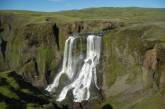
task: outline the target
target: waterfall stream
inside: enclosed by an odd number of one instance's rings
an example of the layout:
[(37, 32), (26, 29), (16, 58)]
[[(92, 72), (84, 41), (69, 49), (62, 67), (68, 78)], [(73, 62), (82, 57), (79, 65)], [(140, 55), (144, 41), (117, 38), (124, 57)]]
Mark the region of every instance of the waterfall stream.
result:
[[(59, 85), (59, 81), (62, 75), (65, 74), (66, 74), (69, 79), (74, 81), (64, 87), (60, 93), (57, 99), (59, 102), (63, 101), (67, 95), (68, 91), (70, 91), (71, 89), (74, 98), (74, 102), (81, 102), (84, 100), (88, 100), (90, 97), (90, 87), (92, 82), (94, 81), (95, 86), (98, 90), (99, 88), (97, 84), (96, 66), (99, 62), (100, 55), (101, 41), (101, 37), (93, 35), (89, 35), (87, 38), (87, 45), (86, 56), (84, 60), (83, 64), (80, 70), (76, 72), (75, 71), (73, 67), (73, 56), (72, 52), (73, 48), (73, 44), (75, 39), (75, 37), (71, 36), (66, 40), (65, 45), (63, 62), (62, 69), (57, 75), (54, 80), (52, 84), (48, 85), (49, 86), (45, 89), (50, 92), (54, 92)], [(77, 74), (78, 75), (74, 77), (75, 74)]]

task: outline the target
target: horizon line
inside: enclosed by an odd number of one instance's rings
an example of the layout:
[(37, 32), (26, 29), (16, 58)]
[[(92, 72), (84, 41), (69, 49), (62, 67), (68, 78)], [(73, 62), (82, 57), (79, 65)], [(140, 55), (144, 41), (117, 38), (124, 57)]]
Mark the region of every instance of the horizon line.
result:
[(23, 11), (36, 12), (49, 12), (47, 13), (51, 12), (49, 13), (53, 12), (57, 12), (70, 11), (74, 11), (85, 10), (90, 9), (103, 8), (135, 8), (148, 9), (165, 9), (165, 7), (142, 7), (132, 6), (128, 6), (114, 7), (96, 7), (98, 6), (94, 7), (83, 8), (75, 9), (69, 9), (57, 10), (51, 11), (37, 10), (33, 10), (19, 9), (0, 9), (0, 11)]

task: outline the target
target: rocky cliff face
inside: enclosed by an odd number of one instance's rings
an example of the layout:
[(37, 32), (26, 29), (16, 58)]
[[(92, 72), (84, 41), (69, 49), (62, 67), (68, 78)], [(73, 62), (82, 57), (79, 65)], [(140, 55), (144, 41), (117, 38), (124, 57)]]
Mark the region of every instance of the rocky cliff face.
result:
[[(165, 92), (165, 42), (164, 33), (165, 23), (163, 22), (158, 23), (136, 24), (125, 25), (119, 21), (101, 20), (77, 21), (61, 23), (53, 19), (45, 18), (45, 17), (40, 20), (34, 16), (17, 14), (10, 14), (2, 13), (0, 17), (0, 67), (1, 75), (6, 74), (4, 71), (8, 71), (7, 74), (14, 71), (14, 75), (18, 75), (21, 76), (22, 80), (42, 90), (50, 83), (51, 83), (58, 69), (61, 65), (62, 56), (65, 39), (69, 34), (78, 33), (93, 32), (104, 31), (105, 35), (103, 36), (102, 51), (101, 62), (97, 69), (98, 73), (98, 80), (101, 87), (99, 99), (92, 101), (84, 102), (80, 104), (70, 104), (68, 108), (79, 109), (143, 109), (147, 104), (148, 108), (155, 109), (154, 106), (163, 109), (165, 102), (163, 101)], [(45, 108), (49, 109), (54, 108), (59, 108), (53, 100), (45, 103), (37, 103), (40, 108)], [(19, 90), (12, 89), (11, 94)], [(28, 100), (24, 100), (26, 104), (30, 105)], [(6, 100), (3, 105), (10, 104)], [(5, 100), (4, 93), (0, 92)], [(64, 105), (60, 107), (67, 108)], [(29, 106), (22, 105), (26, 108)], [(2, 77), (0, 80), (4, 82)], [(2, 84), (0, 87), (4, 88)], [(6, 75), (4, 78), (8, 78)], [(22, 98), (20, 97), (19, 102)], [(43, 98), (47, 100), (48, 98)]]
[[(165, 63), (164, 62), (164, 39), (163, 37), (159, 38), (154, 35), (157, 33), (157, 30), (163, 32), (163, 29), (159, 23), (159, 25), (155, 24), (150, 24), (148, 25), (135, 25), (128, 27), (122, 28), (118, 30), (113, 31), (104, 37), (109, 37), (109, 42), (106, 38), (104, 44), (104, 52), (106, 53), (103, 53), (105, 58), (104, 65), (105, 65), (104, 72), (104, 87), (103, 87), (107, 100), (113, 102), (112, 105), (113, 103), (114, 108), (118, 108), (120, 109), (120, 107), (125, 108), (135, 108), (137, 106), (135, 104), (142, 102), (144, 97), (147, 97), (148, 95), (152, 95), (160, 91), (161, 90), (163, 90), (162, 85), (163, 78), (162, 74), (160, 77), (160, 73), (164, 71), (163, 67)], [(155, 29), (154, 34), (150, 33), (152, 29), (153, 31)], [(127, 105), (122, 103), (127, 101)], [(162, 99), (163, 97), (163, 91), (161, 91), (162, 93)]]
[[(1, 16), (1, 56), (2, 62), (1, 62), (3, 66), (0, 70), (3, 71), (10, 69), (17, 69), (19, 73), (20, 74), (24, 76), (26, 80), (30, 81), (32, 84), (38, 87), (44, 87), (49, 83), (51, 82), (52, 78), (51, 78), (56, 70), (57, 70), (59, 66), (58, 66), (62, 58), (63, 49), (65, 40), (66, 38), (69, 34), (78, 33), (90, 32), (97, 31), (107, 31), (118, 26), (121, 26), (116, 22), (104, 21), (87, 21), (89, 22), (78, 21), (71, 23), (67, 23), (59, 25), (56, 24), (56, 22), (50, 21), (46, 19), (45, 20), (44, 22), (35, 23), (32, 22), (28, 23), (27, 19), (22, 16), (18, 15), (11, 16), (6, 14)], [(11, 19), (24, 19), (26, 20), (21, 20), (11, 21), (10, 22), (10, 17), (12, 17)], [(13, 25), (16, 24), (19, 23), (21, 24), (19, 26)]]
[[(25, 79), (29, 81), (34, 85), (40, 87), (44, 87), (47, 83), (45, 75), (46, 76), (50, 76), (51, 72), (51, 71), (56, 69), (57, 63), (59, 63), (60, 57), (61, 59), (59, 49), (60, 49), (59, 42), (59, 32), (58, 28), (55, 23), (51, 23), (47, 22), (38, 24), (33, 24), (33, 23), (25, 25), (21, 25), (15, 28), (11, 26), (10, 28), (14, 28), (9, 31), (8, 33), (8, 27), (5, 27), (5, 25), (13, 25), (9, 23), (11, 22), (5, 21), (5, 16), (1, 16), (1, 28), (3, 28), (3, 30), (1, 33), (1, 49), (3, 62), (2, 63), (6, 64), (7, 67), (1, 67), (1, 71), (12, 69), (17, 69), (19, 74), (23, 75)], [(17, 18), (12, 18), (15, 19)], [(21, 22), (24, 23), (26, 22)]]

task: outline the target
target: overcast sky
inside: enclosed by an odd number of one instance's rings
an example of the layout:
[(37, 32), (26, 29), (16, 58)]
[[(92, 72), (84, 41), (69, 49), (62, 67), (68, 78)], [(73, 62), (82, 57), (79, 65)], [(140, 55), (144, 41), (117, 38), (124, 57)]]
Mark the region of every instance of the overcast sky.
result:
[(78, 9), (86, 8), (97, 7), (144, 7), (161, 8), (165, 8), (165, 0), (0, 0), (0, 10), (4, 9), (4, 10), (8, 9), (13, 10), (25, 10), (42, 11), (46, 11), (48, 12), (65, 10)]

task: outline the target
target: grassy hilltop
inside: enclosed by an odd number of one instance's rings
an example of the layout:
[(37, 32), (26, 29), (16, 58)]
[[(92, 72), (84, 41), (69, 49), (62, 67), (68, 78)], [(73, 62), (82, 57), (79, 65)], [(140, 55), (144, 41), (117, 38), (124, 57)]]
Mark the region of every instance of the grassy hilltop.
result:
[(79, 10), (75, 10), (56, 12), (42, 12), (24, 11), (17, 11), (19, 10), (14, 11), (10, 10), (12, 11), (5, 10), (7, 11), (1, 11), (1, 13), (11, 13), (23, 15), (27, 15), (36, 18), (34, 17), (38, 18), (40, 17), (41, 19), (45, 17), (55, 17), (53, 18), (57, 21), (67, 22), (71, 21), (86, 20), (119, 20), (130, 23), (132, 22), (137, 23), (141, 23), (145, 21), (149, 22), (156, 21), (164, 21), (164, 17), (165, 17), (164, 13), (165, 9), (161, 8), (156, 9), (152, 8), (138, 8), (134, 7), (130, 8), (108, 8), (104, 7), (106, 8), (91, 8)]

